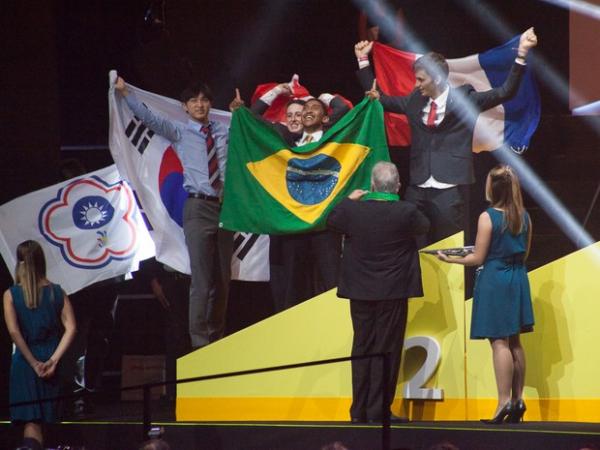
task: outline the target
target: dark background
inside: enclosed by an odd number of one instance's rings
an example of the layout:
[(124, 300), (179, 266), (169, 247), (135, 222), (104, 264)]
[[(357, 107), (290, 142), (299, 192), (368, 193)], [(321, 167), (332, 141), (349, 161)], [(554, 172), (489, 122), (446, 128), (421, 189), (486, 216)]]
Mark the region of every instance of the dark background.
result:
[[(356, 66), (352, 48), (358, 37), (358, 10), (353, 1), (335, 0), (208, 1), (181, 0), (164, 2), (147, 0), (105, 1), (82, 1), (38, 2), (4, 2), (4, 40), (3, 74), (7, 79), (10, 132), (27, 139), (30, 149), (45, 144), (54, 159), (65, 155), (57, 155), (58, 145), (106, 144), (108, 127), (107, 106), (108, 71), (115, 68), (128, 81), (142, 88), (175, 98), (190, 79), (202, 79), (212, 86), (215, 96), (214, 107), (225, 109), (238, 86), (247, 101), (257, 84), (269, 81), (288, 81), (293, 73), (300, 73), (301, 81), (313, 92), (340, 92), (357, 102), (362, 94), (353, 74)], [(470, 1), (406, 0), (389, 3), (401, 6), (408, 24), (426, 46), (452, 58), (479, 52), (504, 42), (490, 25), (480, 22), (469, 9)], [(539, 52), (568, 80), (568, 13), (545, 3), (531, 0), (509, 1), (487, 1), (498, 13), (495, 17), (506, 22), (515, 35), (533, 24), (540, 38)], [(566, 105), (542, 88), (544, 115), (567, 112)], [(150, 4), (153, 17), (164, 21), (164, 26), (151, 26), (143, 19)], [(41, 131), (53, 137), (51, 143), (34, 139)], [(3, 152), (4, 163), (15, 162), (10, 152)], [(26, 180), (17, 193), (27, 193), (31, 185)]]
[[(358, 39), (358, 9), (353, 1), (335, 0), (208, 1), (194, 0), (175, 0), (152, 2), (139, 0), (37, 1), (3, 0), (1, 8), (2, 54), (0, 60), (1, 101), (0, 204), (60, 180), (59, 166), (62, 159), (78, 157), (89, 172), (113, 163), (107, 149), (62, 151), (60, 146), (107, 145), (108, 128), (108, 71), (115, 68), (129, 82), (141, 88), (176, 98), (188, 80), (202, 79), (214, 90), (213, 108), (226, 109), (238, 86), (247, 103), (257, 83), (288, 81), (295, 72), (312, 93), (337, 92), (358, 103), (363, 95), (353, 74), (357, 66), (352, 47)], [(546, 73), (554, 69), (568, 82), (568, 12), (536, 0), (496, 0), (485, 2), (495, 10), (493, 17), (506, 23), (510, 31), (503, 34), (478, 16), (483, 2), (450, 0), (407, 0), (388, 3), (402, 8), (406, 21), (426, 46), (454, 59), (497, 46), (530, 26), (535, 26), (540, 42), (536, 52), (545, 62), (534, 67), (540, 76), (543, 119), (525, 158), (582, 220), (598, 181), (597, 135), (584, 120), (570, 117), (565, 96), (557, 94), (544, 83)], [(569, 239), (552, 226), (552, 219), (528, 199), (528, 209), (532, 212), (537, 236), (534, 240), (534, 267), (576, 249)], [(0, 327), (0, 367), (8, 367), (9, 341), (4, 327)], [(392, 155), (405, 176), (406, 149), (392, 149)], [(482, 178), (494, 158), (487, 153), (476, 160)], [(12, 281), (6, 268), (0, 270), (0, 286), (8, 286)], [(4, 375), (0, 381), (0, 404), (6, 392)], [(143, 20), (150, 6), (150, 21)], [(154, 18), (163, 23), (152, 25)], [(483, 192), (479, 184), (473, 189)]]

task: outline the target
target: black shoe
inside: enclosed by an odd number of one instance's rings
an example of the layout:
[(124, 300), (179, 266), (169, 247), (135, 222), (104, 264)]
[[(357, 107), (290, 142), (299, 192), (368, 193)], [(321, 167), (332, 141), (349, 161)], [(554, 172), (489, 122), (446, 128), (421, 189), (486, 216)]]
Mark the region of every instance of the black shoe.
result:
[(351, 423), (356, 424), (368, 423), (367, 422), (367, 420), (365, 418), (361, 417), (351, 417)]
[[(391, 416), (390, 414), (390, 423), (393, 424), (409, 423), (410, 421), (408, 417), (400, 416), (396, 416), (392, 414)], [(375, 419), (367, 419), (368, 424), (381, 424), (382, 422), (383, 421), (379, 418)]]
[(94, 406), (90, 399), (85, 400), (82, 398), (78, 398), (73, 405), (73, 415), (78, 419), (83, 419), (88, 417), (94, 413)]
[(509, 400), (498, 412), (494, 418), (488, 419), (481, 419), (481, 422), (488, 424), (499, 424), (503, 423), (505, 418), (510, 416), (513, 409), (511, 402)]
[(523, 421), (523, 417), (526, 410), (526, 406), (523, 400), (520, 399), (512, 405), (512, 409), (508, 416), (506, 420), (507, 423), (518, 423)]

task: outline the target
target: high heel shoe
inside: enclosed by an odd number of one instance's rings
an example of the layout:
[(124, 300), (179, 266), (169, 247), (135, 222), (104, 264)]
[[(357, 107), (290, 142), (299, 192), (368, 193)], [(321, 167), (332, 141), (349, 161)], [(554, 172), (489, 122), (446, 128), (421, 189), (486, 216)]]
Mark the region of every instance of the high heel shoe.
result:
[(523, 421), (523, 417), (526, 410), (526, 406), (523, 400), (520, 399), (512, 405), (512, 408), (505, 422), (512, 423), (518, 423)]
[(481, 419), (481, 422), (488, 424), (499, 424), (503, 423), (505, 418), (510, 416), (513, 408), (512, 404), (509, 400), (492, 419)]

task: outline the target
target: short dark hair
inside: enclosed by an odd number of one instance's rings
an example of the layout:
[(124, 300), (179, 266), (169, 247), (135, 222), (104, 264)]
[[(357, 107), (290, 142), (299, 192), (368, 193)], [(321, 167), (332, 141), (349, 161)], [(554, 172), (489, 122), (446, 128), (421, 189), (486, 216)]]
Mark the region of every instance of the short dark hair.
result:
[(211, 102), (213, 101), (213, 96), (211, 91), (209, 87), (205, 83), (201, 82), (195, 82), (190, 84), (181, 92), (180, 97), (181, 102), (185, 103), (191, 99), (196, 97), (202, 94)]
[(287, 112), (288, 107), (294, 104), (297, 104), (303, 107), (306, 102), (306, 100), (299, 98), (291, 98), (287, 103), (285, 108)]
[(441, 81), (446, 81), (449, 73), (449, 67), (445, 58), (442, 54), (434, 52), (429, 52), (416, 60), (413, 64), (413, 71), (422, 70), (426, 72), (430, 76), (435, 79), (438, 75), (441, 79)]
[(321, 100), (318, 98), (314, 97), (306, 100), (305, 103), (306, 104), (309, 102), (315, 101), (319, 103), (321, 106), (325, 116), (328, 116), (328, 108), (326, 104)]

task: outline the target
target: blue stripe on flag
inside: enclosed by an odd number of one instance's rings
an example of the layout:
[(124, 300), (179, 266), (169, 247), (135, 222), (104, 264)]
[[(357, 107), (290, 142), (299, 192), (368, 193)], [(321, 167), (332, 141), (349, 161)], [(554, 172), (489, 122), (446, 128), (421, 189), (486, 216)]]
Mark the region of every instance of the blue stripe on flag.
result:
[[(528, 67), (524, 75), (517, 95), (511, 100), (503, 104), (505, 112), (504, 142), (520, 154), (528, 148), (531, 137), (535, 131), (540, 119), (541, 110), (539, 93), (532, 72)], [(479, 62), (486, 74), (492, 87), (499, 87), (504, 83), (516, 56), (520, 35), (502, 45), (479, 54)]]

